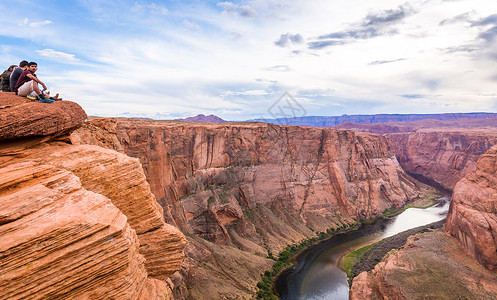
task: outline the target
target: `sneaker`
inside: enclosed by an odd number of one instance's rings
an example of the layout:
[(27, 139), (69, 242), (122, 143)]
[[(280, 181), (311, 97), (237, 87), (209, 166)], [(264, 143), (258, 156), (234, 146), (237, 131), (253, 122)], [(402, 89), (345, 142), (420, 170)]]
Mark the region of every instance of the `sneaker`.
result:
[(43, 103), (50, 103), (54, 102), (54, 100), (47, 98), (40, 98), (40, 99), (39, 101)]
[(30, 101), (34, 101), (38, 100), (38, 97), (33, 96), (29, 95), (27, 95), (27, 99), (32, 100)]

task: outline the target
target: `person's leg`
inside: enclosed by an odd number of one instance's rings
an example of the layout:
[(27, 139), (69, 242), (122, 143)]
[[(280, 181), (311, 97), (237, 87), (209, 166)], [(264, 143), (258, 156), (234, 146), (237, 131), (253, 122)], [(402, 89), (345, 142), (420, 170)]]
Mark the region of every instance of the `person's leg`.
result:
[[(33, 82), (32, 80), (25, 83), (20, 87), (19, 87), (18, 91), (18, 95), (21, 96), (25, 97), (34, 91), (34, 80)], [(38, 92), (37, 95), (39, 94)]]

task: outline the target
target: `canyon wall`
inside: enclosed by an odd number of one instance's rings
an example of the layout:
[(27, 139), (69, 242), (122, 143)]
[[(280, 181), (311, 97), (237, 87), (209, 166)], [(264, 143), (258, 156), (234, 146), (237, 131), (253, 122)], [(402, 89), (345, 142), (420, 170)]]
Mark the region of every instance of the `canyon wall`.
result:
[(48, 104), (33, 102), (9, 93), (0, 93), (0, 126), (3, 130), (0, 136), (0, 252), (0, 299), (53, 298), (92, 299), (172, 299), (173, 284), (169, 276), (179, 270), (184, 257), (183, 250), (186, 245), (186, 238), (177, 228), (164, 222), (162, 208), (157, 203), (138, 160), (112, 150), (90, 145), (71, 145), (66, 134), (85, 123), (86, 114), (77, 103), (65, 101)]
[[(434, 298), (441, 299), (497, 299), (497, 155), (497, 145), (478, 158), (476, 165), (473, 170), (455, 185), (445, 228), (450, 236), (440, 231), (415, 236), (401, 249), (392, 251), (371, 271), (362, 273), (354, 279), (350, 293), (351, 299), (381, 299), (385, 298), (404, 299)], [(431, 151), (436, 152), (437, 147)]]
[(270, 268), (272, 261), (264, 257), (271, 253), (275, 254), (288, 244), (315, 236), (315, 232), (338, 227), (376, 216), (391, 207), (399, 207), (419, 195), (419, 184), (403, 172), (393, 154), (393, 149), (388, 140), (380, 135), (325, 128), (306, 128), (258, 123), (205, 124), (125, 119), (94, 119), (71, 135), (72, 144), (90, 143), (122, 151), (130, 156), (139, 158), (152, 191), (163, 208), (166, 221), (177, 226), (189, 236), (189, 246), (186, 251), (186, 259), (181, 273), (175, 275), (178, 283), (187, 280), (188, 290), (184, 287), (176, 290), (179, 295), (215, 299), (224, 297), (251, 296), (263, 270)]
[(447, 219), (446, 228), (447, 232), (457, 239), (461, 246), (482, 265), (488, 269), (497, 272), (497, 146), (492, 148), (479, 158), (476, 168), (473, 172), (458, 182), (454, 190), (452, 201)]
[(480, 119), (458, 119), (446, 121), (436, 120), (424, 120), (413, 122), (392, 122), (371, 124), (367, 123), (346, 123), (335, 126), (335, 128), (348, 129), (356, 131), (377, 133), (382, 134), (389, 138), (393, 145), (396, 156), (403, 169), (409, 172), (419, 174), (432, 179), (452, 190), (457, 182), (474, 170), (478, 157), (484, 153), (491, 147), (497, 143), (497, 117)]
[(424, 129), (411, 133), (404, 133), (386, 134), (394, 146), (396, 156), (404, 170), (431, 178), (449, 188), (453, 189), (457, 182), (474, 170), (478, 157), (484, 153), (491, 147), (497, 143), (497, 128), (479, 129)]

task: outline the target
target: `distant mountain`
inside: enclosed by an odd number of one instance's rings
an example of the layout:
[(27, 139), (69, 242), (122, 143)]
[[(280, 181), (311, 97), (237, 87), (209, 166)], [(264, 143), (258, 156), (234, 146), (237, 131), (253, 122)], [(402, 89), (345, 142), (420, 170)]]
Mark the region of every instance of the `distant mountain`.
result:
[(276, 124), (299, 125), (321, 127), (328, 127), (347, 122), (356, 123), (382, 123), (391, 121), (398, 122), (403, 122), (416, 121), (428, 119), (441, 120), (448, 120), (464, 118), (480, 119), (487, 118), (497, 117), (497, 113), (484, 113), (478, 112), (476, 113), (455, 113), (433, 114), (387, 114), (365, 115), (353, 115), (331, 116), (314, 116), (289, 118), (267, 119), (256, 119), (250, 121), (256, 121)]
[(175, 119), (179, 121), (196, 122), (216, 123), (224, 123), (229, 121), (226, 121), (221, 118), (211, 114), (211, 115), (206, 116), (202, 114), (198, 114), (197, 116), (184, 118), (185, 119)]

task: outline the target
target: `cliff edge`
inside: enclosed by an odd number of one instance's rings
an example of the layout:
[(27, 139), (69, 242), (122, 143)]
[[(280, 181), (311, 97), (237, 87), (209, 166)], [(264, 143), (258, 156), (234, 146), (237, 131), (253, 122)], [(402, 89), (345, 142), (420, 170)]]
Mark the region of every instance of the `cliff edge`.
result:
[(96, 146), (70, 144), (68, 133), (85, 123), (86, 115), (82, 108), (74, 102), (62, 101), (49, 104), (33, 102), (9, 93), (0, 93), (0, 196), (0, 259), (0, 298), (11, 299), (42, 298), (101, 299), (172, 299), (173, 282), (167, 277), (179, 270), (184, 257), (183, 250), (186, 245), (186, 239), (178, 229), (164, 222), (162, 209), (156, 202), (147, 182), (139, 161), (117, 152)]

